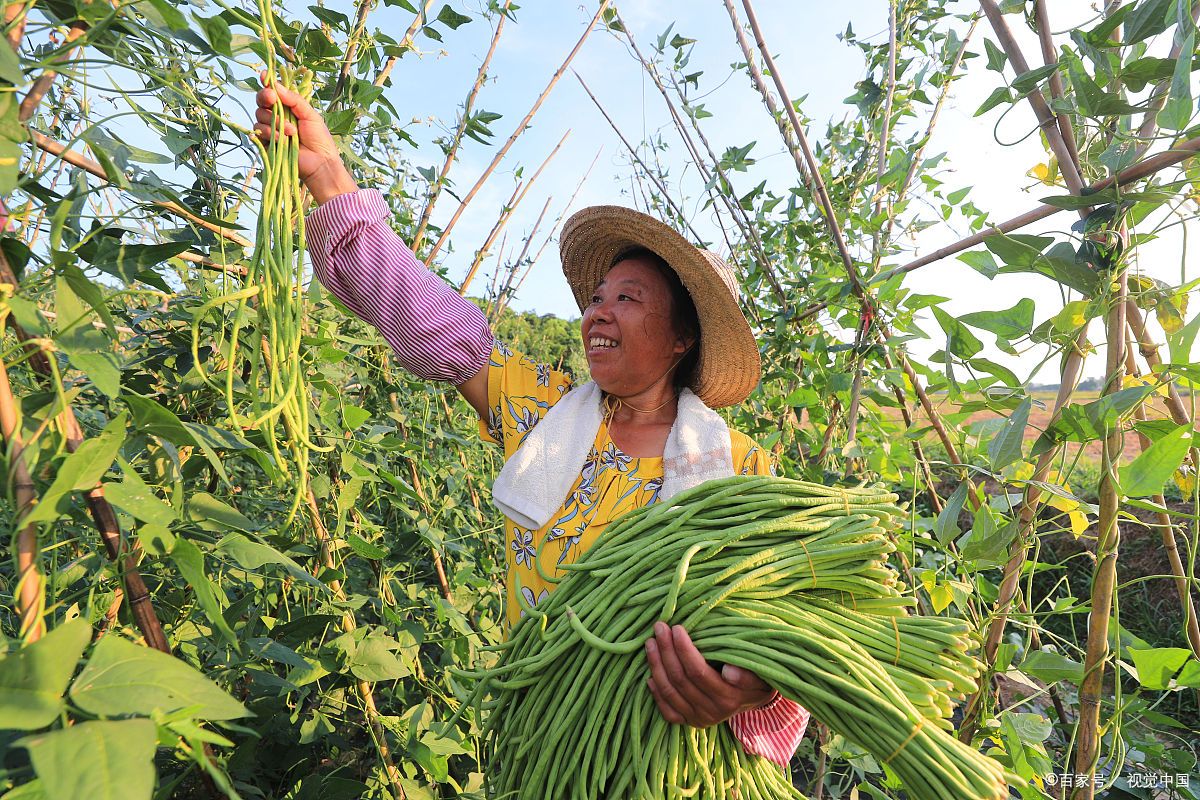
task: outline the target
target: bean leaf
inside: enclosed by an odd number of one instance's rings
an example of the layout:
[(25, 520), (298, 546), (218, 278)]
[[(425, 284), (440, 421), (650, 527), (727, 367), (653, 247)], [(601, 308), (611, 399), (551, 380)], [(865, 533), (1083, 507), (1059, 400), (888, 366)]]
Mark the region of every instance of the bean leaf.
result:
[(63, 708), (63, 696), (79, 660), (91, 638), (91, 626), (81, 618), (60, 625), (41, 639), (25, 646), (0, 660), (0, 729), (32, 730), (46, 726), (57, 719)]
[(157, 746), (156, 724), (148, 719), (129, 719), (116, 721), (91, 721), (43, 734), (24, 738), (17, 743), (29, 751), (30, 759), (47, 798), (86, 798), (90, 800), (149, 800), (152, 796), (156, 777), (153, 759)]
[(149, 715), (156, 713), (172, 713), (186, 708), (194, 719), (227, 720), (248, 716), (250, 711), (196, 669), (168, 654), (132, 643), (112, 633), (100, 640), (85, 668), (72, 685), (70, 695), (73, 702), (84, 711), (100, 716)]

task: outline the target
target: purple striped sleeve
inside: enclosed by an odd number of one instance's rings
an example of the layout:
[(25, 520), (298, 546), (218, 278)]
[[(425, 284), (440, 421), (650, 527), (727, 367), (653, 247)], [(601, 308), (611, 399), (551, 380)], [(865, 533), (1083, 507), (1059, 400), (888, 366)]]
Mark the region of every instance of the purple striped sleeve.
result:
[(399, 364), (421, 378), (461, 384), (487, 366), (494, 338), (484, 313), (423, 266), (390, 226), (391, 211), (382, 195), (374, 189), (362, 189), (333, 198), (308, 215), (306, 225), (308, 248), (314, 271), (323, 285), (354, 313), (377, 328), (394, 350)]
[(787, 765), (805, 734), (810, 715), (807, 710), (781, 695), (777, 697), (765, 706), (738, 714), (728, 720), (731, 731), (746, 751), (761, 756), (781, 765)]

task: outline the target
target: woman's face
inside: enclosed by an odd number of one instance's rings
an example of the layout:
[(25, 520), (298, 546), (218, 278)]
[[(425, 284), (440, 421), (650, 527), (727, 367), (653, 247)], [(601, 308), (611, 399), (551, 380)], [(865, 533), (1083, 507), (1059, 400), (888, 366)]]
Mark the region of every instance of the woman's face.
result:
[(672, 299), (667, 281), (656, 266), (637, 257), (621, 261), (613, 266), (595, 290), (590, 303), (583, 312), (581, 331), (592, 378), (602, 390), (618, 397), (632, 397), (647, 389), (672, 370), (691, 344), (677, 333), (672, 322)]

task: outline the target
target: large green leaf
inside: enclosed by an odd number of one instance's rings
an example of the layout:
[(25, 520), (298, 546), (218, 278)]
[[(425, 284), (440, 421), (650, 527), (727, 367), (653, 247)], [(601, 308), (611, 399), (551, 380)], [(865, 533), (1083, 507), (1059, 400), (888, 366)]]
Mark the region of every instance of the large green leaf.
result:
[(81, 443), (77, 450), (66, 458), (59, 468), (51, 485), (43, 493), (38, 503), (24, 520), (23, 525), (52, 520), (65, 512), (71, 492), (88, 490), (94, 487), (112, 464), (125, 438), (126, 414), (123, 412), (108, 423), (100, 434)]
[(1033, 326), (1035, 306), (1033, 299), (1023, 298), (1012, 307), (1004, 310), (976, 312), (965, 314), (959, 317), (959, 321), (967, 325), (990, 332), (996, 335), (998, 341), (1005, 343), (1029, 334)]
[(967, 497), (970, 485), (968, 481), (963, 480), (946, 501), (942, 511), (938, 515), (934, 527), (934, 532), (937, 539), (941, 544), (945, 545), (959, 535), (961, 531), (957, 523)]
[(1047, 683), (1051, 683), (1061, 680), (1067, 680), (1077, 683), (1082, 682), (1083, 672), (1083, 665), (1055, 652), (1040, 650), (1029, 654), (1020, 665), (1020, 669), (1027, 674)]
[(1123, 44), (1130, 45), (1163, 32), (1174, 22), (1173, 10), (1178, 0), (1145, 0), (1132, 8), (1124, 19), (1125, 24), (1122, 38)]
[(117, 721), (91, 721), (43, 734), (24, 738), (17, 743), (27, 749), (45, 796), (57, 800), (150, 800), (156, 782), (153, 760), (157, 745), (156, 725), (150, 719), (129, 719)]
[(109, 340), (105, 335), (92, 326), (92, 311), (80, 298), (68, 279), (59, 276), (56, 280), (56, 296), (55, 300), (58, 328), (55, 340), (57, 345), (67, 356), (73, 366), (85, 372), (99, 390), (111, 398), (120, 395), (120, 381), (121, 371)]
[(1032, 405), (1032, 398), (1027, 396), (990, 441), (988, 447), (989, 460), (993, 469), (998, 471), (1021, 458), (1024, 435)]
[(1039, 436), (1031, 451), (1031, 456), (1038, 456), (1064, 441), (1086, 442), (1102, 438), (1117, 421), (1143, 401), (1154, 389), (1148, 385), (1123, 389), (1086, 404), (1070, 404), (1064, 407), (1059, 418)]
[(1186, 457), (1193, 440), (1193, 431), (1190, 423), (1178, 427), (1155, 441), (1132, 462), (1119, 468), (1119, 481), (1122, 492), (1129, 497), (1142, 497), (1159, 494)]
[(254, 541), (239, 533), (233, 533), (223, 538), (217, 545), (217, 552), (224, 554), (231, 558), (243, 568), (249, 570), (256, 570), (267, 564), (279, 565), (292, 577), (310, 584), (324, 588), (323, 584), (292, 559), (263, 543)]
[(163, 291), (171, 291), (170, 286), (156, 273), (151, 268), (189, 249), (191, 243), (186, 241), (157, 244), (125, 244), (115, 237), (103, 236), (93, 248), (80, 248), (80, 254), (98, 268), (118, 278), (131, 285), (138, 281), (150, 284)]
[(210, 621), (235, 650), (240, 650), (240, 643), (224, 617), (222, 603), (224, 592), (210, 580), (205, 570), (203, 554), (196, 545), (185, 539), (177, 538), (170, 554), (172, 560), (184, 578), (193, 589), (198, 603)]
[(1159, 690), (1168, 688), (1170, 681), (1188, 661), (1191, 655), (1190, 650), (1183, 648), (1162, 648), (1140, 649), (1129, 647), (1128, 652), (1138, 672), (1139, 682), (1144, 689)]
[(1094, 294), (1099, 284), (1097, 276), (1086, 265), (1078, 261), (1074, 248), (1069, 244), (1062, 242), (1043, 252), (1053, 242), (1052, 238), (1019, 234), (990, 236), (984, 242), (986, 247), (1004, 262), (996, 274), (1024, 273), (1029, 272), (1043, 275), (1087, 296)]
[(113, 504), (141, 521), (165, 527), (172, 525), (176, 519), (175, 511), (170, 505), (155, 495), (152, 490), (131, 467), (124, 470), (125, 478), (124, 482), (107, 484), (105, 488), (107, 497)]
[(188, 497), (187, 513), (189, 518), (199, 523), (204, 529), (216, 532), (231, 531), (256, 531), (262, 528), (262, 524), (256, 524), (235, 508), (206, 492), (197, 492)]
[(193, 667), (167, 654), (134, 644), (111, 633), (100, 640), (85, 668), (72, 685), (70, 698), (84, 711), (101, 716), (149, 715), (156, 712), (171, 713), (186, 708), (194, 718), (220, 720), (241, 718), (249, 714), (245, 707)]
[(935, 306), (932, 310), (939, 324), (946, 333), (948, 342), (947, 346), (949, 351), (960, 358), (968, 359), (979, 353), (983, 348), (983, 343), (965, 326), (958, 320), (940, 308)]
[(33, 730), (48, 725), (58, 717), (63, 707), (63, 696), (79, 660), (91, 637), (91, 626), (81, 618), (58, 626), (40, 640), (27, 645), (0, 660), (0, 729)]
[(135, 395), (127, 395), (122, 398), (131, 410), (135, 424), (140, 432), (160, 437), (178, 446), (195, 446), (196, 442), (193, 436), (182, 423), (178, 416), (152, 399), (142, 397)]
[[(1177, 60), (1167, 100), (1160, 111), (1157, 120), (1161, 128), (1179, 131), (1187, 127), (1195, 111), (1191, 89), (1192, 65), (1189, 57), (1183, 56)], [(1191, 31), (1187, 36), (1180, 51), (1184, 54), (1193, 53), (1195, 48), (1195, 32)]]

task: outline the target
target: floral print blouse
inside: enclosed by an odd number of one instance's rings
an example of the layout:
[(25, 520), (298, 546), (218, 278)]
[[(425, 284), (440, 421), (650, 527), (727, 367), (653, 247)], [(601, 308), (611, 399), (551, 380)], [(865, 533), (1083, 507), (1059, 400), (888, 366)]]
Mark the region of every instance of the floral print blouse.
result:
[[(505, 519), (507, 565), (506, 576), (506, 614), (508, 625), (514, 625), (523, 613), (518, 593), (530, 607), (545, 599), (555, 586), (542, 578), (534, 562), (540, 558), (541, 571), (551, 577), (561, 577), (560, 565), (571, 563), (596, 542), (610, 522), (626, 512), (658, 500), (663, 480), (662, 457), (633, 457), (624, 453), (612, 442), (606, 423), (602, 423), (590, 452), (562, 508), (541, 530), (530, 530)], [(571, 387), (571, 378), (545, 364), (538, 364), (498, 341), (494, 344), (488, 368), (489, 423), (480, 425), (483, 439), (503, 445), (505, 461), (515, 453), (528, 433)], [(740, 474), (768, 474), (772, 471), (768, 455), (746, 435), (730, 429), (731, 446), (735, 470)]]

